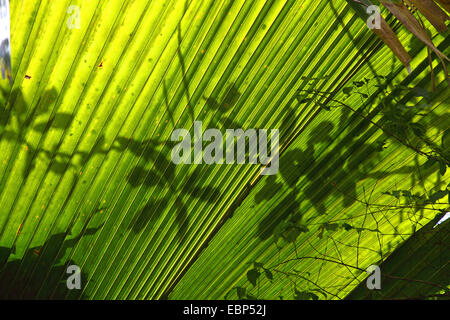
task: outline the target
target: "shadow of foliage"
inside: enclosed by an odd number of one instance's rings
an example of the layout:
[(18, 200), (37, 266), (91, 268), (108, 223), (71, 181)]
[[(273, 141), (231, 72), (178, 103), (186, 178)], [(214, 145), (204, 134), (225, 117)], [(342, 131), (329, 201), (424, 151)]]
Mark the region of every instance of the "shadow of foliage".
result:
[(134, 166), (130, 174), (127, 178), (128, 183), (134, 187), (144, 186), (147, 187), (156, 187), (159, 193), (169, 192), (169, 193), (177, 196), (172, 204), (165, 198), (154, 199), (150, 198), (147, 202), (137, 213), (130, 225), (131, 230), (137, 233), (141, 232), (148, 226), (154, 225), (159, 217), (168, 209), (176, 216), (175, 220), (178, 227), (177, 236), (179, 240), (186, 233), (189, 222), (188, 210), (185, 203), (187, 197), (198, 199), (203, 202), (214, 203), (219, 197), (221, 193), (219, 189), (212, 187), (200, 185), (202, 181), (198, 178), (201, 174), (202, 166), (198, 166), (193, 172), (188, 175), (185, 183), (180, 182), (176, 174), (176, 165), (170, 160), (166, 158), (165, 154), (170, 154), (170, 150), (175, 146), (175, 143), (169, 141), (167, 142), (150, 140), (142, 141), (137, 141), (119, 137), (116, 141), (114, 148), (123, 151), (127, 150), (140, 157), (147, 163), (151, 162), (151, 168), (146, 169), (141, 165)]
[[(66, 252), (74, 247), (83, 237), (95, 234), (101, 227), (86, 229), (83, 234), (71, 239), (67, 240), (66, 239), (70, 232), (52, 235), (42, 246), (30, 248), (26, 251), (22, 259), (8, 261), (8, 257), (15, 252), (15, 247), (10, 248), (0, 247), (0, 299), (56, 299), (79, 298), (84, 299), (88, 297), (80, 294), (80, 290), (71, 290), (67, 289), (66, 280), (71, 275), (66, 273), (68, 266), (78, 264), (70, 259), (64, 262), (60, 257), (64, 257)], [(84, 281), (88, 279), (87, 274), (82, 272), (81, 275), (81, 283), (84, 287)]]

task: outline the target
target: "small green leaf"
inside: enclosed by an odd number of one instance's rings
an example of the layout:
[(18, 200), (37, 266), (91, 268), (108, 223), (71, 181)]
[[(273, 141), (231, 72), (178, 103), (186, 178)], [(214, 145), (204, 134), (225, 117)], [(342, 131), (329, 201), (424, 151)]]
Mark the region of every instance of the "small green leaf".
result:
[(352, 230), (354, 228), (352, 226), (346, 223), (345, 223), (342, 225), (345, 230), (348, 231)]
[(244, 299), (246, 295), (246, 288), (238, 287), (236, 287), (237, 291), (238, 298), (240, 299)]
[(323, 225), (326, 230), (329, 231), (336, 231), (338, 229), (339, 225), (334, 223), (326, 223)]
[(311, 292), (309, 293), (312, 300), (319, 300), (319, 297), (315, 294)]
[(296, 241), (297, 237), (300, 235), (300, 230), (297, 228), (290, 228), (287, 232), (284, 237), (287, 241), (292, 243)]
[(271, 271), (267, 269), (264, 269), (264, 272), (266, 276), (269, 280), (273, 280), (273, 275)]
[(346, 87), (344, 88), (343, 89), (343, 93), (346, 95), (350, 95), (353, 89), (350, 87)]
[(317, 295), (311, 292), (305, 291), (298, 291), (296, 288), (295, 291), (294, 298), (297, 300), (318, 300), (319, 298)]
[(254, 286), (256, 286), (257, 281), (260, 275), (260, 273), (259, 271), (255, 269), (252, 269), (247, 272), (247, 278), (250, 283)]

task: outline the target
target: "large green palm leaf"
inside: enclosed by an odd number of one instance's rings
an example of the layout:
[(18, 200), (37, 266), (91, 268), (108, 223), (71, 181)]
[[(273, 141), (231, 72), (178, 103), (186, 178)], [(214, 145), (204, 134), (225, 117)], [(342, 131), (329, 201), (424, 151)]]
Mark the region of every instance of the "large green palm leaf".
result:
[[(293, 297), (292, 278), (280, 272), (273, 281), (264, 280), (253, 290), (245, 277), (251, 263), (257, 261), (267, 267), (282, 263), (284, 273), (300, 269), (308, 275), (308, 280), (298, 279), (298, 286), (329, 287), (327, 298), (343, 297), (365, 278), (364, 271), (313, 259), (283, 261), (304, 256), (315, 256), (318, 249), (361, 269), (381, 261), (411, 234), (412, 227), (418, 228), (436, 215), (435, 210), (423, 210), (410, 218), (409, 212), (371, 215), (360, 202), (371, 195), (374, 203), (393, 204), (392, 197), (382, 194), (385, 190), (414, 188), (427, 189), (448, 181), (448, 175), (439, 176), (437, 163), (423, 169), (430, 178), (421, 183), (415, 170), (428, 160), (392, 140), (384, 151), (378, 153), (372, 147), (386, 138), (380, 130), (349, 110), (334, 107), (329, 111), (317, 105), (346, 97), (342, 89), (366, 78), (379, 85), (431, 88), (426, 49), (400, 28), (398, 35), (403, 40), (411, 40), (409, 49), (413, 54), (413, 73), (409, 76), (389, 51), (366, 28), (345, 1), (77, 1), (28, 1), (11, 1), (13, 87), (3, 81), (2, 112), (0, 132), (0, 258), (6, 261), (4, 288), (15, 288), (10, 297), (121, 299), (176, 298), (224, 298), (235, 286), (246, 287), (260, 298)], [(173, 165), (171, 133), (178, 128), (192, 129), (195, 120), (202, 121), (205, 128), (280, 128), (281, 160), (278, 176), (261, 177), (259, 165)], [(437, 86), (428, 114), (420, 116), (433, 125), (432, 139), (437, 141), (448, 126), (448, 88), (438, 62), (434, 61)], [(309, 230), (281, 249), (273, 241), (276, 226), (294, 213), (295, 223), (304, 223)], [(79, 265), (83, 273), (83, 290), (67, 291), (65, 267), (70, 264)], [(319, 236), (322, 224), (346, 219), (353, 228), (365, 228), (362, 232), (341, 229)], [(81, 7), (80, 29), (68, 28), (68, 9), (72, 4)], [(354, 94), (345, 103), (366, 113), (371, 101)], [(327, 96), (301, 101), (304, 90), (327, 92)], [(445, 35), (434, 35), (435, 44), (445, 53), (449, 43)], [(372, 110), (373, 121), (379, 121), (382, 115)], [(372, 86), (368, 94), (375, 98), (379, 93)], [(415, 100), (406, 94), (404, 102)]]

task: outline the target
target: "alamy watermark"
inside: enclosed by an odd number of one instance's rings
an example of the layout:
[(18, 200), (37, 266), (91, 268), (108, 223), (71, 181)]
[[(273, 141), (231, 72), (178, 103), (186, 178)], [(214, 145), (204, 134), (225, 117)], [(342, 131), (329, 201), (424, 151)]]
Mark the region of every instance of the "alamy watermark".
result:
[(371, 5), (367, 7), (366, 12), (370, 15), (368, 19), (367, 20), (367, 25), (369, 29), (381, 29), (381, 11), (379, 6), (375, 5)]
[(67, 269), (66, 273), (70, 275), (66, 281), (67, 288), (70, 290), (76, 289), (79, 290), (81, 289), (81, 270), (79, 266), (75, 265), (70, 265)]
[[(245, 131), (242, 129), (226, 129), (225, 140), (221, 132), (217, 129), (208, 129), (203, 132), (203, 125), (201, 121), (194, 121), (194, 138), (192, 139), (191, 133), (185, 129), (176, 129), (172, 134), (170, 139), (174, 142), (180, 142), (172, 149), (171, 158), (173, 163), (178, 164), (224, 164), (245, 164), (247, 157), (250, 164), (258, 164), (258, 162), (264, 166), (261, 173), (263, 175), (273, 175), (277, 173), (279, 169), (279, 129), (274, 129), (270, 130), (270, 148), (268, 138), (268, 130), (264, 129), (249, 129)], [(204, 142), (209, 143), (203, 148)]]
[(370, 265), (366, 270), (367, 273), (370, 274), (366, 281), (367, 288), (370, 290), (380, 290), (381, 288), (381, 271), (379, 266), (375, 265)]
[(67, 12), (70, 15), (67, 21), (67, 27), (70, 29), (80, 29), (81, 27), (81, 10), (79, 6), (75, 5), (72, 5), (68, 7)]

